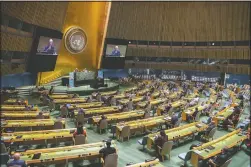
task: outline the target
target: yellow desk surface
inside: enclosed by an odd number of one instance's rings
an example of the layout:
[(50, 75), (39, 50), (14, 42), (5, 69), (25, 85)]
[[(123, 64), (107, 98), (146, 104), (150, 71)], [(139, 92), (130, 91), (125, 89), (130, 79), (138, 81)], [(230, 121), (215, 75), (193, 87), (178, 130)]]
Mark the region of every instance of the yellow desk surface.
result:
[[(199, 132), (204, 130), (209, 126), (207, 125), (199, 122), (195, 122), (193, 123), (187, 124), (179, 127), (166, 130), (165, 131), (165, 132), (168, 136), (168, 140), (174, 140), (179, 139), (183, 137), (191, 135), (197, 132)], [(154, 137), (157, 135), (159, 135), (159, 131), (158, 133), (153, 133), (148, 135), (147, 143), (147, 147), (150, 149), (151, 148), (153, 143), (154, 143)], [(198, 124), (202, 126), (201, 127), (197, 127), (196, 125)]]
[[(163, 103), (169, 99), (163, 98), (159, 98), (157, 99), (150, 100), (150, 104), (153, 105), (157, 105), (161, 103)], [(145, 101), (146, 102), (141, 102), (137, 103), (137, 107), (140, 108), (142, 108), (146, 106), (147, 102)]]
[(8, 110), (10, 111), (6, 110), (8, 111), (1, 111), (0, 113), (4, 113), (2, 112), (9, 113), (13, 113), (11, 112), (17, 113), (15, 112), (22, 113), (37, 113), (38, 115), (39, 110), (30, 110), (32, 111), (26, 110), (19, 110), (21, 111), (15, 110)]
[[(85, 115), (93, 115), (97, 114), (99, 115), (107, 113), (119, 111), (119, 107), (117, 106), (110, 106), (108, 107), (92, 108), (85, 110)], [(76, 110), (74, 110), (75, 115), (79, 114), (78, 113), (78, 111)]]
[(77, 104), (74, 104), (68, 107), (69, 110), (72, 110), (77, 108), (81, 108), (85, 109), (88, 108), (92, 108), (101, 107), (103, 104), (103, 102), (93, 102), (89, 103)]
[(144, 89), (142, 90), (141, 90), (137, 92), (137, 96), (141, 96), (148, 92), (149, 91), (151, 90), (147, 89)]
[[(192, 162), (193, 166), (198, 167), (198, 160), (201, 159), (207, 159), (211, 157), (215, 156), (220, 153), (222, 149), (226, 147), (229, 148), (233, 147), (237, 145), (242, 144), (240, 143), (248, 137), (245, 135), (240, 134), (240, 129), (238, 129), (219, 138), (204, 144), (200, 146), (193, 149), (194, 150), (192, 153), (191, 160), (191, 164)], [(215, 147), (212, 150), (208, 149), (209, 146)]]
[[(13, 118), (36, 118), (38, 116), (38, 112), (28, 112), (30, 111), (22, 112), (20, 113), (19, 111), (15, 112), (10, 112), (6, 111), (2, 112), (4, 111), (1, 112), (1, 117), (4, 118), (10, 118), (8, 119)], [(50, 113), (46, 112), (47, 113), (43, 113), (43, 114), (45, 118), (49, 118), (50, 117)]]
[[(73, 137), (73, 134), (69, 133), (76, 130), (76, 128), (72, 128), (70, 129), (66, 129), (50, 130), (32, 131), (25, 131), (10, 133), (2, 133), (1, 140), (5, 142), (6, 143), (17, 142), (39, 140), (43, 140), (56, 138)], [(17, 138), (17, 136), (22, 136), (21, 138)]]
[[(142, 110), (131, 110), (133, 111), (124, 112), (120, 113), (108, 114), (105, 115), (107, 119), (107, 121), (118, 121), (128, 119), (143, 117), (144, 115), (144, 111)], [(92, 119), (93, 124), (97, 124), (101, 119), (101, 118), (100, 114), (99, 116), (93, 116)]]
[(127, 93), (133, 91), (134, 91), (138, 89), (138, 87), (134, 86), (136, 87), (129, 88), (125, 90), (123, 91)]
[(155, 127), (171, 120), (171, 117), (167, 116), (159, 116), (157, 117), (153, 117), (145, 119), (139, 119), (134, 121), (122, 122), (117, 124), (116, 127), (116, 135), (118, 139), (119, 137), (121, 132), (124, 126), (130, 126), (131, 133), (134, 129), (139, 129), (143, 132), (144, 131), (148, 128), (150, 128)]
[(108, 92), (101, 92), (101, 96), (106, 96), (113, 95), (117, 93), (117, 91), (110, 91)]
[(159, 91), (155, 91), (157, 92), (153, 92), (151, 95), (151, 98), (155, 98), (159, 96), (160, 96), (160, 92)]
[[(17, 99), (9, 99), (5, 101), (4, 100), (4, 104), (17, 104)], [(21, 102), (20, 100), (21, 104), (24, 104), (22, 105), (27, 104), (28, 106), (28, 101), (26, 100), (21, 100)]]
[[(99, 151), (106, 146), (104, 142), (97, 142), (99, 143), (95, 143), (87, 144), (70, 146), (53, 148), (41, 149), (29, 150), (20, 153), (21, 155), (20, 159), (26, 161), (26, 164), (37, 164), (46, 163), (69, 159), (74, 159), (78, 158), (87, 159), (90, 157), (100, 156)], [(35, 153), (41, 153), (41, 155), (39, 159), (32, 159), (32, 158)], [(115, 143), (116, 142), (112, 141), (112, 147), (116, 147)]]
[[(16, 105), (18, 106), (3, 105), (1, 107), (1, 111), (17, 111), (28, 110), (24, 107), (26, 106), (20, 106)], [(33, 107), (33, 108), (30, 109), (34, 111), (38, 110), (38, 108), (37, 107)]]
[(187, 108), (186, 110), (182, 112), (182, 120), (186, 121), (187, 119), (187, 115), (191, 115), (195, 112), (196, 106), (198, 109), (198, 111), (201, 111), (205, 109), (210, 105), (208, 104), (204, 104), (203, 106), (197, 105), (196, 105), (192, 107)]
[[(124, 94), (117, 94), (119, 95), (114, 95), (114, 98), (117, 100), (126, 98), (129, 97)], [(108, 96), (103, 96), (103, 98), (108, 99), (110, 97), (112, 96), (110, 96), (106, 95)]]
[[(26, 127), (43, 126), (50, 126), (54, 125), (55, 120), (51, 119), (34, 119), (30, 120), (7, 120), (0, 122), (2, 123), (1, 128), (18, 127)], [(60, 120), (63, 124), (65, 123), (64, 119)]]
[(64, 94), (62, 95), (49, 95), (50, 98), (55, 99), (71, 99), (72, 98), (74, 94)]
[(69, 103), (85, 103), (86, 102), (86, 98), (74, 98), (70, 99), (55, 99), (52, 101), (56, 104)]
[[(138, 96), (140, 97), (136, 97), (132, 98), (133, 103), (136, 103), (143, 100), (144, 97), (142, 96)], [(119, 102), (119, 103), (123, 105), (127, 104), (129, 101), (129, 99), (122, 99), (117, 101)]]
[(160, 163), (158, 159), (155, 159), (155, 160), (147, 162), (138, 163), (133, 165), (125, 166), (128, 167), (165, 167), (161, 164)]
[[(188, 102), (181, 100), (177, 100), (179, 101), (176, 101), (171, 104), (172, 106), (172, 108), (176, 108), (186, 104)], [(157, 115), (162, 115), (162, 113), (168, 105), (168, 103), (166, 104), (164, 104), (158, 107), (157, 111)]]
[(219, 121), (223, 121), (224, 120), (233, 113), (234, 109), (234, 107), (228, 107), (224, 109), (216, 114), (213, 118), (213, 120), (214, 120), (216, 125), (218, 125)]

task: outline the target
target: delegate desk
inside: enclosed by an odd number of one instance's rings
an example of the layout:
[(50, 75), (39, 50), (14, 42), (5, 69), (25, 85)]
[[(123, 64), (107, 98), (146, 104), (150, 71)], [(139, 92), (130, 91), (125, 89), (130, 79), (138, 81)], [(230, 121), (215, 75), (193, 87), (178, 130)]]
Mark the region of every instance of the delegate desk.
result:
[(154, 99), (160, 96), (160, 92), (159, 91), (155, 91), (157, 92), (153, 92), (151, 95), (151, 98)]
[[(113, 113), (119, 111), (120, 107), (119, 109), (119, 106), (109, 106), (109, 107), (93, 108), (88, 109), (84, 111), (84, 114), (86, 118), (90, 117), (94, 115), (99, 115)], [(75, 110), (74, 111), (75, 116), (77, 116), (78, 112), (79, 111)]]
[(5, 101), (4, 100), (4, 104), (13, 105), (18, 105), (18, 103), (21, 103), (21, 105), (28, 105), (28, 101), (24, 100), (13, 99), (9, 99)]
[[(133, 110), (131, 111), (119, 113), (109, 114), (104, 115), (106, 116), (106, 121), (107, 119), (108, 123), (114, 122), (125, 121), (129, 120), (142, 118), (144, 117), (144, 113), (146, 113), (142, 110)], [(91, 118), (91, 122), (93, 125), (97, 125), (100, 120), (101, 120), (101, 116), (100, 115), (98, 116), (94, 116)]]
[(136, 87), (129, 88), (123, 91), (126, 93), (129, 93), (133, 91), (135, 91), (139, 88), (135, 86)]
[(194, 167), (198, 167), (200, 165), (198, 164), (199, 160), (202, 160), (208, 159), (211, 157), (215, 156), (220, 153), (221, 153), (221, 150), (226, 147), (228, 148), (232, 148), (233, 147), (241, 144), (243, 140), (244, 140), (248, 137), (246, 135), (242, 135), (240, 132), (240, 129), (238, 129), (219, 138), (209, 142), (205, 143), (204, 144), (193, 149), (191, 157), (191, 163)]
[[(138, 97), (136, 97), (132, 98), (133, 103), (136, 103), (141, 101), (145, 98), (142, 96)], [(122, 99), (117, 101), (119, 102), (119, 103), (123, 105), (127, 104), (129, 101), (129, 99)]]
[(141, 90), (137, 92), (137, 96), (142, 96), (146, 94), (146, 93), (150, 91), (147, 87), (146, 89)]
[[(118, 92), (116, 91), (109, 91), (107, 92), (100, 92), (100, 93), (102, 97), (105, 96), (109, 96), (114, 95)], [(97, 93), (93, 93), (92, 96), (95, 97), (97, 96)]]
[(70, 105), (68, 108), (68, 110), (74, 110), (78, 108), (82, 108), (85, 109), (90, 108), (94, 108), (101, 107), (103, 104), (103, 102), (90, 102), (92, 103), (88, 103), (76, 104)]
[(63, 123), (63, 125), (64, 127), (65, 126), (65, 122), (64, 119), (56, 120), (50, 119), (35, 119), (31, 120), (7, 120), (1, 121), (1, 131), (5, 130), (6, 129), (14, 129), (14, 131), (21, 131), (26, 128), (28, 128), (30, 130), (34, 130), (38, 128), (47, 129), (54, 129), (54, 125), (56, 121), (58, 122), (58, 121)]
[(232, 106), (228, 107), (219, 112), (213, 117), (213, 121), (215, 122), (216, 126), (220, 123), (219, 122), (224, 120), (233, 113), (234, 109), (234, 107), (230, 107)]
[[(6, 119), (22, 119), (20, 120), (25, 119), (36, 119), (36, 117), (37, 117), (39, 113), (37, 112), (28, 112), (30, 111), (22, 112), (14, 112), (2, 111), (1, 114), (1, 118)], [(46, 112), (47, 113), (43, 113), (44, 118), (46, 119), (50, 118), (50, 113)]]
[[(25, 106), (15, 105), (1, 105), (1, 111), (21, 111), (28, 110)], [(33, 111), (37, 111), (39, 109), (37, 107), (27, 106), (31, 108), (29, 110)]]
[[(172, 108), (169, 110), (173, 110), (175, 108), (184, 106), (187, 102), (182, 100), (177, 100), (179, 101), (174, 102), (170, 105), (172, 105)], [(168, 105), (169, 104), (164, 104), (160, 106), (157, 108), (157, 114), (158, 116), (162, 115), (162, 114), (165, 110), (165, 109)]]
[(199, 112), (201, 112), (203, 110), (204, 110), (209, 107), (209, 104), (204, 104), (203, 106), (199, 105), (196, 105), (192, 107), (187, 108), (186, 110), (182, 112), (182, 120), (185, 121), (187, 120), (188, 116), (188, 115), (192, 115), (195, 111), (195, 110), (197, 107)]
[(161, 164), (160, 163), (158, 159), (156, 159), (151, 161), (139, 163), (127, 166), (125, 167), (165, 167)]
[(53, 99), (70, 99), (75, 95), (73, 94), (67, 94), (63, 95), (65, 94), (62, 95), (58, 94), (60, 95), (55, 95), (53, 94), (48, 96)]
[(73, 133), (75, 132), (76, 128), (73, 128), (69, 129), (63, 129), (53, 130), (33, 131), (28, 131), (9, 133), (2, 133), (1, 140), (2, 141), (6, 144), (9, 145), (12, 143), (20, 145), (22, 144), (23, 145), (43, 144), (45, 145), (54, 140), (55, 143), (66, 142), (73, 142)]
[[(120, 94), (116, 95), (113, 95), (113, 98), (117, 99), (116, 100), (128, 98), (129, 97), (125, 94)], [(112, 97), (110, 96), (103, 96), (104, 100), (108, 100), (108, 98)]]
[[(162, 103), (163, 103), (169, 99), (166, 98), (160, 98), (156, 99), (150, 100), (150, 104), (153, 106), (158, 105)], [(147, 101), (143, 101), (145, 102), (141, 102), (137, 103), (137, 109), (144, 108), (145, 108), (146, 104), (147, 106)]]
[(122, 131), (125, 126), (129, 126), (130, 128), (130, 135), (136, 133), (136, 132), (140, 132), (140, 134), (145, 133), (147, 129), (151, 129), (160, 126), (160, 127), (166, 122), (170, 122), (171, 118), (172, 117), (166, 116), (159, 116), (157, 117), (152, 117), (145, 119), (141, 119), (133, 121), (125, 122), (118, 123), (116, 126), (116, 135), (119, 140), (120, 136), (120, 135)]
[[(20, 159), (25, 161), (27, 165), (33, 165), (31, 164), (38, 165), (43, 165), (47, 166), (51, 164), (62, 163), (66, 165), (68, 161), (85, 160), (93, 160), (98, 158), (102, 158), (99, 152), (102, 148), (106, 147), (105, 142), (99, 142), (97, 143), (85, 144), (79, 145), (60, 147), (55, 148), (39, 149), (31, 150), (27, 150), (24, 152), (20, 152), (21, 156), (20, 155)], [(36, 159), (33, 159), (33, 155), (37, 153), (41, 153), (41, 156)], [(115, 142), (113, 140), (111, 146), (116, 148)]]
[[(171, 140), (176, 141), (187, 136), (191, 136), (195, 135), (195, 133), (205, 130), (208, 126), (208, 125), (198, 122), (194, 122), (194, 123), (187, 124), (185, 125), (170, 129), (164, 131), (168, 135), (168, 139)], [(154, 137), (157, 135), (159, 135), (159, 131), (158, 133), (153, 133), (148, 135), (147, 144), (147, 148), (150, 149), (154, 143)]]
[(80, 103), (86, 103), (86, 98), (74, 98), (70, 99), (55, 99), (52, 101), (56, 104), (62, 104), (67, 103), (67, 104), (71, 103), (69, 104)]

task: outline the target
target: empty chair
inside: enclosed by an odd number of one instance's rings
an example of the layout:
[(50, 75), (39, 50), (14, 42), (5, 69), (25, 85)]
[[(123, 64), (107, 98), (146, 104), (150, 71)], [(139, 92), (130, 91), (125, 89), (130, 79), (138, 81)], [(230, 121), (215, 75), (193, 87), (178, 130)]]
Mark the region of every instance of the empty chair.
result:
[(145, 112), (144, 117), (144, 119), (146, 119), (150, 117), (150, 112)]
[(179, 158), (184, 161), (184, 167), (193, 166), (191, 165), (189, 160), (191, 159), (191, 155), (192, 151), (190, 151), (186, 153), (182, 153), (178, 155)]
[(60, 112), (61, 117), (67, 117), (68, 115), (68, 109), (65, 107), (61, 107)]
[(54, 124), (54, 129), (64, 129), (63, 123), (59, 121), (56, 121)]
[(1, 164), (7, 164), (7, 163), (9, 159), (9, 151), (6, 147), (4, 143), (1, 143), (1, 148), (0, 157), (1, 155), (0, 161), (1, 159)]
[(129, 141), (130, 135), (130, 126), (124, 126), (122, 129), (120, 136), (121, 141), (123, 142), (123, 140), (126, 136), (127, 137)]
[(89, 119), (85, 118), (85, 115), (81, 113), (78, 113), (76, 118), (76, 122), (82, 122), (80, 123), (85, 124), (88, 120)]
[(211, 138), (213, 141), (213, 137), (217, 129), (216, 127), (212, 129), (208, 134), (209, 135), (205, 135), (201, 137), (203, 139), (207, 141), (210, 141)]
[(201, 121), (206, 124), (210, 124), (212, 120), (212, 117), (210, 117), (205, 121)]
[(158, 150), (160, 155), (162, 156), (162, 160), (164, 160), (164, 157), (167, 153), (170, 161), (170, 154), (172, 149), (173, 143), (173, 141), (168, 141), (166, 142), (165, 142), (162, 148), (160, 146)]
[(84, 135), (76, 135), (75, 138), (75, 145), (85, 144), (86, 142), (86, 136)]
[(143, 146), (143, 150), (145, 150), (145, 145), (147, 145), (147, 142), (148, 136), (144, 136), (142, 139), (138, 140), (138, 143)]
[(114, 154), (111, 154), (107, 155), (103, 163), (103, 167), (117, 167), (118, 165), (118, 156), (115, 152)]
[(182, 120), (182, 118), (179, 118), (177, 122), (175, 123), (174, 128), (176, 127), (180, 127), (179, 126)]
[(194, 119), (195, 122), (198, 122), (200, 119), (201, 112), (198, 112), (195, 118)]
[(99, 131), (101, 135), (102, 130), (106, 130), (108, 126), (108, 122), (105, 118), (104, 120), (101, 120), (99, 127)]

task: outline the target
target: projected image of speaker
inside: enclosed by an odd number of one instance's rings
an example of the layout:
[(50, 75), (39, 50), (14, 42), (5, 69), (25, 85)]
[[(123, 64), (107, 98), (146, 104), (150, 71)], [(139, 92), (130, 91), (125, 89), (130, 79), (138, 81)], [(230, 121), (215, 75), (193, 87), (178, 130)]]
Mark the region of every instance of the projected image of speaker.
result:
[(62, 32), (54, 30), (41, 27), (37, 27), (35, 30), (34, 35), (34, 39), (30, 54), (28, 58), (28, 61), (26, 71), (31, 72), (42, 72), (53, 71), (55, 67), (57, 59), (58, 53), (63, 35)]

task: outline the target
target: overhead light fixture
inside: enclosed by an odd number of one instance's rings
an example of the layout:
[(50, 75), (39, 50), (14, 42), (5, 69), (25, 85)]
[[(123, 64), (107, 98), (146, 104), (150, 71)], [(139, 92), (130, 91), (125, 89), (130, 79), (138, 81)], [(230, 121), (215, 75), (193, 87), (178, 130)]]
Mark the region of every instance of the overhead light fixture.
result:
[(128, 42), (131, 43), (131, 41)]

